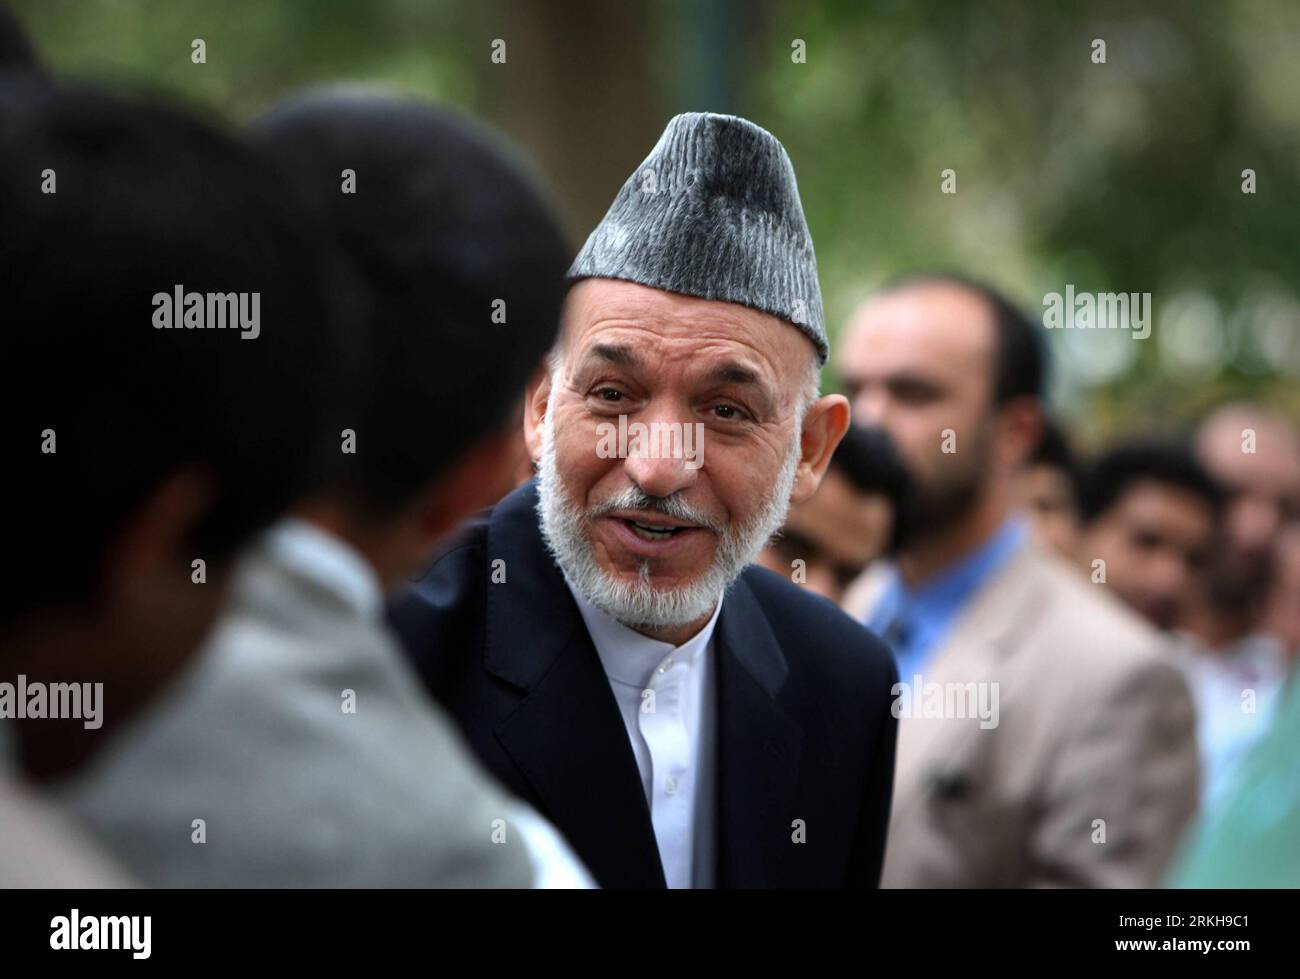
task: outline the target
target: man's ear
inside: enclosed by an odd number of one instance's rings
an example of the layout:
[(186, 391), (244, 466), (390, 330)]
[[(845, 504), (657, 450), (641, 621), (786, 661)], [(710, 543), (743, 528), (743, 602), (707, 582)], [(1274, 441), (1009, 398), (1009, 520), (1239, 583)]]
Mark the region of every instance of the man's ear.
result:
[(551, 370), (547, 364), (543, 364), (537, 369), (527, 387), (524, 405), (523, 420), (525, 439), (529, 454), (535, 465), (541, 458), (542, 439), (541, 431), (551, 394)]
[(135, 601), (173, 580), (190, 581), (190, 562), (203, 554), (189, 554), (188, 545), (196, 526), (214, 505), (216, 492), (214, 480), (201, 469), (192, 468), (175, 472), (158, 485), (136, 508), (113, 537), (105, 553), (102, 582), (105, 607), (130, 610)]
[(808, 409), (804, 418), (801, 439), (801, 457), (791, 498), (791, 502), (798, 503), (811, 497), (819, 485), (834, 452), (850, 425), (851, 409), (848, 399), (839, 393), (820, 397)]
[(1024, 465), (1041, 439), (1044, 425), (1044, 412), (1038, 399), (1031, 396), (1013, 398), (1000, 409), (998, 422), (1001, 436), (998, 441), (1003, 468), (1007, 471), (1014, 471)]

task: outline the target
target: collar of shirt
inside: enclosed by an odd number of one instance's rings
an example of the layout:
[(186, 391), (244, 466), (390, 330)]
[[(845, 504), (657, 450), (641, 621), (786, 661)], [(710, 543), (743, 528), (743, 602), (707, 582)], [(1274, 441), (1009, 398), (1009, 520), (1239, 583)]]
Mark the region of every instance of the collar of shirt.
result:
[(378, 618), (383, 612), (383, 593), (380, 581), (371, 566), (354, 548), (338, 537), (304, 520), (291, 517), (281, 520), (268, 531), (263, 540), (263, 548), (276, 560), (366, 618)]
[(889, 578), (875, 607), (867, 619), (867, 625), (878, 633), (884, 632), (892, 622), (901, 617), (909, 626), (903, 649), (894, 650), (900, 660), (921, 657), (938, 646), (953, 621), (974, 593), (1022, 547), (1028, 538), (1028, 526), (1022, 518), (1008, 518), (993, 535), (978, 548), (915, 589), (910, 589), (904, 584), (897, 566), (889, 568)]
[(565, 577), (566, 583), (574, 597), (607, 676), (612, 680), (642, 689), (646, 687), (651, 676), (670, 657), (693, 668), (699, 664), (710, 642), (719, 614), (722, 602), (718, 602), (710, 619), (696, 634), (679, 647), (641, 634), (621, 623), (594, 605)]

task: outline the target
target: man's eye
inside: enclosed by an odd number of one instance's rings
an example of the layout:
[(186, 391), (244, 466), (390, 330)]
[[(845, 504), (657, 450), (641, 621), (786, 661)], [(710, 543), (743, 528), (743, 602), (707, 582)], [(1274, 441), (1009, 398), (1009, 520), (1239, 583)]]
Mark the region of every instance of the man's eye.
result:
[(720, 404), (712, 407), (712, 411), (717, 419), (725, 421), (742, 420), (747, 417), (744, 411), (733, 405), (725, 404)]
[(622, 392), (617, 389), (611, 388), (602, 388), (593, 393), (597, 398), (603, 401), (614, 403), (621, 401), (624, 397)]
[(1163, 541), (1159, 534), (1154, 533), (1147, 531), (1135, 531), (1131, 538), (1133, 545), (1139, 549), (1146, 551), (1158, 550), (1163, 544)]
[(919, 406), (929, 404), (937, 399), (937, 393), (932, 389), (925, 386), (899, 386), (894, 392), (895, 397), (900, 403)]

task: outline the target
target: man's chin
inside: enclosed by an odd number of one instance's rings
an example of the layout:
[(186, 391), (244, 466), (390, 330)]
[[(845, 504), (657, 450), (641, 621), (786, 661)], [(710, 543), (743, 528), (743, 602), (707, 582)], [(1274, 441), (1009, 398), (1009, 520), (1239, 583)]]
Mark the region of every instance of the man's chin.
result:
[(657, 566), (657, 562), (642, 559), (640, 562), (630, 561), (617, 567), (601, 564), (600, 569), (607, 581), (629, 589), (649, 589), (665, 595), (685, 590), (699, 582), (704, 576), (705, 572), (697, 571), (682, 572), (678, 570)]

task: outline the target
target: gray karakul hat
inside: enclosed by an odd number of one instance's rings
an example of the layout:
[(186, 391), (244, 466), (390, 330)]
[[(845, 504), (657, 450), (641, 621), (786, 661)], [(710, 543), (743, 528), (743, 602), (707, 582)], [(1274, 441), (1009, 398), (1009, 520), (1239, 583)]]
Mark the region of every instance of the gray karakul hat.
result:
[(787, 320), (811, 339), (824, 365), (829, 354), (814, 249), (801, 204), (793, 168), (785, 149), (773, 135), (746, 119), (704, 112), (675, 115), (644, 163), (627, 179), (604, 218), (591, 234), (567, 274), (570, 282), (593, 277), (618, 279), (691, 296), (740, 304)]

